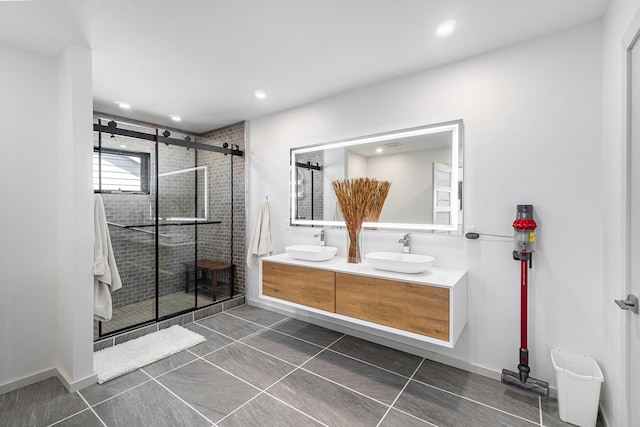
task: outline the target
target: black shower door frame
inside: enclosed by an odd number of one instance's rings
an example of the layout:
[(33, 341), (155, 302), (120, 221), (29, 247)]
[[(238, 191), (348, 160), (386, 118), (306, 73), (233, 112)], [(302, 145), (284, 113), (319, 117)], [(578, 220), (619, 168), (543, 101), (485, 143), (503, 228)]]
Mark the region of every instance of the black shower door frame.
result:
[[(225, 301), (234, 297), (234, 270), (232, 266), (229, 279), (230, 293), (229, 298), (218, 301), (213, 301), (209, 305), (197, 307), (198, 289), (197, 283), (194, 292), (194, 304), (191, 308), (160, 316), (159, 297), (160, 280), (159, 275), (160, 250), (159, 239), (161, 226), (174, 225), (194, 226), (194, 260), (197, 264), (198, 256), (198, 225), (218, 224), (223, 221), (204, 221), (182, 222), (178, 224), (160, 224), (158, 217), (159, 211), (160, 190), (159, 185), (159, 144), (163, 144), (183, 147), (194, 150), (194, 162), (197, 166), (198, 156), (198, 150), (221, 153), (226, 156), (230, 155), (231, 178), (230, 183), (230, 207), (231, 211), (230, 220), (230, 260), (233, 265), (233, 250), (234, 244), (233, 240), (234, 212), (233, 195), (233, 160), (235, 156), (244, 157), (244, 152), (237, 146), (233, 147), (225, 144), (221, 147), (195, 142), (187, 138), (183, 140), (170, 137), (168, 131), (161, 136), (157, 127), (154, 134), (125, 129), (117, 128), (117, 123), (112, 120), (106, 125), (102, 124), (102, 118), (92, 125), (94, 132), (98, 132), (98, 161), (100, 189), (102, 176), (102, 162), (101, 158), (102, 150), (102, 134), (122, 136), (149, 141), (155, 144), (155, 156), (156, 160), (155, 177), (155, 219), (154, 224), (130, 225), (125, 228), (141, 228), (149, 226), (154, 227), (155, 233), (155, 318), (103, 334), (102, 329), (103, 322), (98, 321), (98, 340), (136, 329), (175, 317), (180, 316)], [(197, 210), (197, 187), (194, 201)]]

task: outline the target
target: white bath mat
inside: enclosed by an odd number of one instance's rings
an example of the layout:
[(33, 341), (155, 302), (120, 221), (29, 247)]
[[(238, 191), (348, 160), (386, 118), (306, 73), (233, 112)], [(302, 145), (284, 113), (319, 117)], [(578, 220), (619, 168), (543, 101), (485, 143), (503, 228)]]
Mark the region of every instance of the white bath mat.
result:
[(180, 326), (175, 325), (168, 328), (98, 351), (94, 353), (94, 369), (100, 384), (127, 373), (206, 341), (203, 336)]

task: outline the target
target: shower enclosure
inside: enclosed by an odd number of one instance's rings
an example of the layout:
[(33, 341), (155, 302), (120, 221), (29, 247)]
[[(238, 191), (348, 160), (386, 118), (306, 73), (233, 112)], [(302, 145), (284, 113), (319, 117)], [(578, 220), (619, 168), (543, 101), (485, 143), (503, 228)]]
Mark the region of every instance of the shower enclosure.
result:
[(112, 293), (113, 315), (109, 322), (95, 322), (94, 335), (96, 339), (168, 318), (229, 299), (233, 296), (235, 273), (234, 258), (234, 159), (242, 158), (243, 153), (237, 145), (209, 140), (179, 132), (134, 125), (107, 119), (95, 119), (94, 124), (94, 191), (102, 196), (115, 258), (123, 285), (121, 289)]

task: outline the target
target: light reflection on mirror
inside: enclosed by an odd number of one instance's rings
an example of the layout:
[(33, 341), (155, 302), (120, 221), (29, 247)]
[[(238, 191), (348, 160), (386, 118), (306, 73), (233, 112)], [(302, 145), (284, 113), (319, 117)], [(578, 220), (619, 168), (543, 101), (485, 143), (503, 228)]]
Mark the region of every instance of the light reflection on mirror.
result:
[(462, 120), (448, 122), (312, 146), (291, 149), (291, 224), (296, 225), (345, 226), (330, 183), (336, 179), (367, 177), (393, 182), (378, 223), (366, 223), (362, 226), (383, 229), (406, 229), (460, 232), (462, 221)]

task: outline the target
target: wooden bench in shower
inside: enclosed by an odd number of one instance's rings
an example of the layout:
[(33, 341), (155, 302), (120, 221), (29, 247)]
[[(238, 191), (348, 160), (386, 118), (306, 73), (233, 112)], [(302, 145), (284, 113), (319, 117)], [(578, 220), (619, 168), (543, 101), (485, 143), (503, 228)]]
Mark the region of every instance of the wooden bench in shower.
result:
[[(215, 301), (217, 297), (217, 288), (229, 286), (230, 296), (233, 292), (234, 280), (234, 268), (233, 264), (226, 262), (209, 259), (201, 259), (194, 262), (184, 262), (185, 268), (185, 293), (189, 292), (190, 279), (191, 273), (194, 272), (194, 282), (197, 287), (199, 284), (211, 287), (212, 299)], [(218, 280), (218, 274), (222, 272), (227, 272), (229, 280), (229, 282), (220, 283)]]

